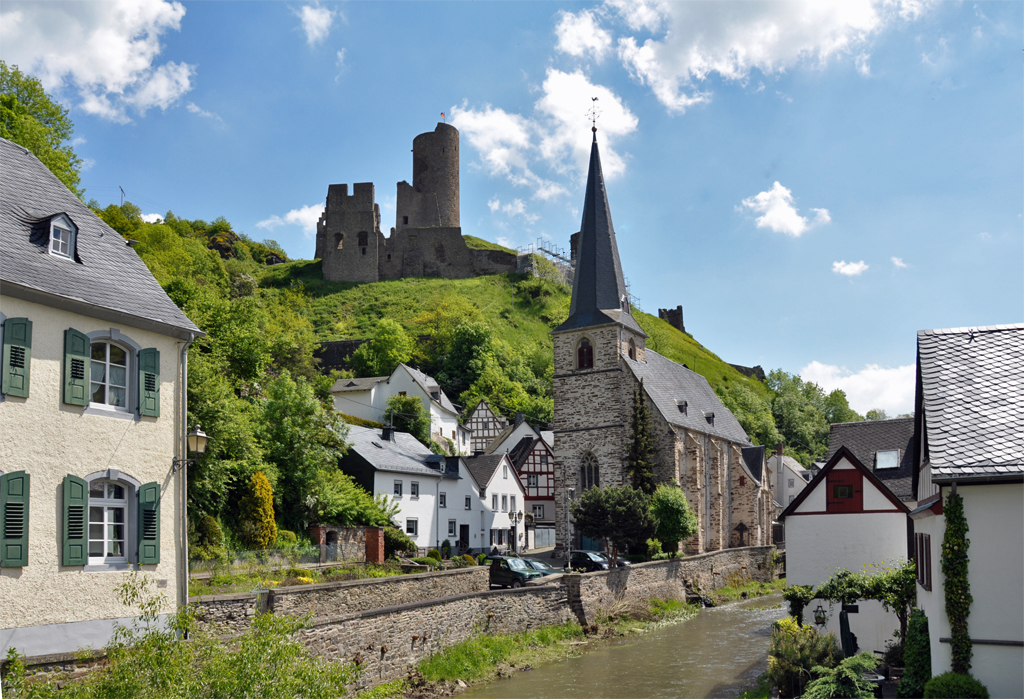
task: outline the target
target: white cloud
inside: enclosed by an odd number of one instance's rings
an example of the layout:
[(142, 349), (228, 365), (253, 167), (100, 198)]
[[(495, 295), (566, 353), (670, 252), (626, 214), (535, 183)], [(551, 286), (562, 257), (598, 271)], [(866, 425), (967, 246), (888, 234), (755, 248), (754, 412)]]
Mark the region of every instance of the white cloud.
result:
[(819, 384), (827, 393), (838, 388), (846, 393), (851, 408), (862, 414), (872, 409), (883, 409), (890, 415), (912, 412), (916, 381), (916, 366), (913, 364), (891, 368), (870, 364), (858, 372), (852, 372), (848, 369), (813, 361), (800, 371), (801, 379)]
[(71, 142), (71, 147), (77, 147), (85, 144), (88, 141), (83, 137), (75, 137)]
[(869, 77), (871, 73), (870, 64), (870, 54), (862, 51), (855, 59), (855, 66), (858, 73), (865, 77)]
[(839, 274), (846, 276), (858, 276), (870, 267), (863, 260), (859, 262), (848, 262), (843, 261), (834, 261), (832, 268), (833, 272)]
[(811, 208), (815, 215), (811, 222), (796, 209), (791, 191), (776, 181), (771, 189), (742, 200), (740, 208), (763, 214), (756, 219), (757, 228), (769, 228), (773, 231), (797, 237), (817, 226), (830, 223), (831, 218), (827, 208)]
[(150, 223), (159, 223), (163, 221), (163, 215), (152, 213), (154, 214), (142, 214), (142, 218), (145, 222)]
[(302, 207), (289, 211), (283, 217), (274, 215), (257, 223), (257, 227), (265, 229), (272, 230), (284, 225), (301, 225), (305, 237), (312, 238), (316, 232), (317, 223), (324, 210), (324, 206), (321, 204)]
[(59, 94), (67, 89), (78, 93), (78, 106), (88, 113), (122, 123), (130, 121), (126, 111), (131, 107), (141, 114), (152, 108), (167, 109), (191, 89), (193, 66), (171, 62), (156, 66), (156, 61), (162, 50), (159, 39), (164, 32), (179, 29), (186, 10), (180, 3), (161, 0), (119, 0), (102, 3), (33, 3), (5, 2), (0, 15), (0, 57), (39, 78), (45, 89)]
[(319, 4), (305, 5), (298, 10), (294, 12), (299, 18), (309, 46), (313, 46), (324, 41), (329, 34), (335, 15), (333, 11), (319, 6)]
[(521, 199), (517, 198), (503, 204), (496, 196), (486, 203), (493, 214), (500, 212), (507, 215), (510, 220), (519, 217), (529, 224), (535, 223), (540, 219), (539, 215), (528, 212), (526, 205)]
[(631, 30), (655, 33), (654, 37), (641, 41), (631, 35), (618, 40), (618, 56), (634, 78), (650, 87), (658, 99), (671, 111), (680, 112), (710, 99), (711, 93), (697, 86), (714, 74), (726, 80), (746, 81), (754, 69), (769, 76), (803, 63), (824, 65), (837, 56), (861, 53), (865, 56), (862, 66), (867, 67), (865, 48), (871, 38), (896, 21), (912, 21), (925, 12), (930, 3), (913, 0), (846, 0), (842, 2), (822, 2), (818, 0), (797, 0), (781, 3), (758, 2), (742, 4), (719, 2), (691, 2), (608, 0), (605, 8), (621, 17)]
[(894, 266), (898, 268), (907, 268), (908, 264), (904, 262), (902, 258), (893, 256), (891, 260)]
[(559, 12), (559, 22), (555, 29), (558, 40), (556, 50), (577, 57), (584, 57), (591, 56), (598, 62), (602, 61), (609, 52), (612, 45), (612, 35), (600, 26), (594, 12), (590, 10), (584, 10), (576, 14), (564, 11)]
[(334, 79), (335, 83), (339, 82), (341, 77), (345, 70), (346, 49), (344, 48), (336, 52), (336, 65), (338, 72)]
[(515, 246), (511, 240), (507, 237), (499, 236), (496, 240), (497, 244), (510, 249), (515, 249)]
[(559, 175), (586, 177), (591, 139), (586, 113), (593, 104), (592, 97), (597, 97), (602, 113), (598, 126), (602, 139), (602, 163), (606, 178), (612, 179), (625, 172), (625, 162), (614, 146), (615, 139), (637, 130), (638, 119), (614, 92), (603, 86), (594, 84), (581, 72), (566, 73), (555, 69), (548, 69), (542, 88), (543, 94), (534, 105), (534, 116), (524, 116), (487, 105), (477, 109), (465, 103), (449, 110), (450, 120), (480, 155), (480, 165), (493, 176), (503, 176), (513, 184), (531, 189), (535, 199), (549, 200), (567, 192), (566, 186), (535, 172), (539, 165)]
[(96, 162), (93, 158), (83, 158), (81, 165), (81, 171), (86, 172), (90, 170), (95, 166)]
[(186, 104), (186, 108), (190, 113), (195, 114), (201, 117), (213, 119), (219, 122), (223, 122), (220, 116), (214, 113), (202, 109), (192, 102)]

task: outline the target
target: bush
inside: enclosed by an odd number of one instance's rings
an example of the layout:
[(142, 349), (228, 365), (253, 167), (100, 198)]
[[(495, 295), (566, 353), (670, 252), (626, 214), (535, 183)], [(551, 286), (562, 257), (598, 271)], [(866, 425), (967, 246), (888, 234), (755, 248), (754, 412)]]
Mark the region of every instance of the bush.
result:
[(436, 549), (429, 549), (427, 553), (427, 557), (435, 558), (438, 563), (442, 560), (442, 556), (440, 552)]
[(969, 675), (951, 672), (947, 672), (930, 679), (925, 686), (923, 694), (924, 699), (988, 699), (990, 695), (984, 684)]
[(803, 625), (803, 610), (814, 598), (815, 594), (811, 586), (805, 586), (794, 585), (787, 586), (783, 593), (783, 597), (789, 604), (790, 614), (795, 620), (798, 625)]
[(221, 546), (224, 539), (223, 531), (215, 518), (207, 514), (202, 516), (197, 523), (195, 528), (196, 540), (196, 546), (211, 548)]
[(269, 481), (261, 470), (252, 475), (249, 481), (249, 491), (242, 499), (240, 504), (241, 516), (240, 533), (244, 542), (255, 549), (264, 550), (270, 547), (277, 537), (277, 526), (274, 518), (273, 497), (273, 491)]
[(928, 626), (928, 620), (923, 610), (915, 609), (909, 619), (907, 636), (904, 652), (905, 671), (903, 677), (900, 681), (897, 692), (899, 697), (913, 697), (918, 698), (924, 696), (925, 686), (931, 677), (930, 637)]
[(441, 545), (441, 552), (444, 559), (451, 559), (451, 542), (446, 538)]
[(294, 532), (286, 530), (278, 530), (275, 547), (279, 549), (292, 547), (296, 545), (298, 541), (297, 536)]
[(864, 673), (873, 671), (879, 662), (873, 655), (865, 652), (842, 660), (836, 668), (813, 667), (812, 672), (819, 677), (807, 684), (803, 695), (803, 699), (874, 699), (874, 684), (864, 678)]
[(473, 565), (473, 566), (477, 565), (476, 559), (472, 556), (468, 554), (461, 555), (461, 558), (467, 565)]
[(657, 555), (663, 553), (661, 541), (655, 538), (651, 538), (646, 540), (647, 559), (652, 559)]
[(422, 565), (426, 565), (432, 568), (440, 568), (440, 560), (435, 558), (431, 556), (424, 556), (420, 557), (411, 558), (410, 562)]
[(806, 669), (818, 667), (828, 669), (836, 666), (843, 656), (832, 632), (822, 636), (813, 627), (800, 625), (791, 616), (773, 624), (769, 648), (769, 661), (767, 674), (770, 682), (778, 689), (783, 696), (797, 696), (802, 693), (803, 683), (807, 680)]
[(384, 528), (385, 550), (385, 558), (389, 559), (397, 556), (398, 553), (415, 553), (417, 549), (416, 543), (397, 527), (390, 526)]
[(481, 553), (477, 555), (476, 560), (478, 565), (485, 565), (487, 561), (487, 553)]

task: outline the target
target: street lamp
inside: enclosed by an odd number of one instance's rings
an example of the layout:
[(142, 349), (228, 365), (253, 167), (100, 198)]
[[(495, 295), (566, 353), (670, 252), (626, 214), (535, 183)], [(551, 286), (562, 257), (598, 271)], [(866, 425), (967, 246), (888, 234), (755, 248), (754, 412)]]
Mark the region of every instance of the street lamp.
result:
[(570, 515), (571, 503), (574, 498), (575, 492), (575, 488), (571, 487), (567, 489), (566, 516), (567, 523), (566, 538), (566, 548), (565, 550), (566, 564), (567, 569), (570, 564), (570, 552), (572, 547), (571, 522)]
[(517, 551), (517, 526), (518, 522), (522, 521), (524, 517), (523, 511), (509, 512), (509, 518), (512, 524), (513, 535), (512, 542), (512, 548), (514, 552)]
[[(187, 452), (199, 454), (205, 453), (208, 441), (208, 436), (198, 424), (192, 431), (186, 435)], [(174, 457), (172, 461), (173, 471), (177, 471), (179, 467), (183, 467), (190, 463), (195, 463), (196, 458), (180, 457)]]
[(826, 612), (823, 608), (819, 602), (818, 606), (813, 612), (815, 624), (823, 627), (827, 622), (827, 616)]

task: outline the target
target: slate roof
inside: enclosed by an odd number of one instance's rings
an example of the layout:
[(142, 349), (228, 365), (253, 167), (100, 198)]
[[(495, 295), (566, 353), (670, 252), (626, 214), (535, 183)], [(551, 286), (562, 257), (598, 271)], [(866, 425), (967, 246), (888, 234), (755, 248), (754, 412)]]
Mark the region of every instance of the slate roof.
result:
[(331, 387), (330, 392), (335, 393), (365, 391), (372, 389), (375, 385), (386, 380), (390, 377), (385, 376), (383, 377), (353, 378), (348, 378), (338, 379)]
[[(896, 419), (838, 423), (831, 425), (827, 461), (836, 453), (841, 446), (845, 446), (893, 492), (902, 501), (917, 501), (912, 482), (915, 457), (913, 446), (914, 418), (898, 418)], [(900, 459), (898, 468), (877, 470), (876, 465), (876, 452), (900, 449)]]
[[(637, 379), (643, 379), (646, 392), (666, 420), (673, 425), (723, 438), (745, 445), (751, 444), (749, 438), (734, 415), (723, 405), (705, 378), (681, 365), (666, 358), (650, 349), (646, 349), (646, 362), (631, 359), (625, 355), (621, 357)], [(684, 401), (688, 404), (686, 414), (680, 411), (678, 405)], [(713, 413), (714, 425), (708, 423), (707, 417)]]
[[(126, 244), (126, 240), (99, 218), (58, 180), (35, 156), (20, 146), (0, 138), (0, 281), (5, 295), (23, 298), (98, 318), (187, 339), (190, 333), (202, 335), (202, 331), (174, 304), (133, 249)], [(49, 220), (64, 212), (78, 228), (75, 243), (75, 260), (64, 259), (49, 254)]]
[(751, 446), (741, 448), (741, 454), (748, 471), (752, 474), (753, 478), (760, 484), (762, 481), (762, 474), (766, 448), (763, 446)]
[(604, 181), (595, 129), (591, 153), (581, 229), (579, 235), (569, 316), (554, 332), (608, 324), (617, 322), (647, 337), (629, 312), (628, 294), (623, 275)]
[(349, 425), (350, 450), (356, 453), (373, 466), (376, 470), (438, 477), (442, 475), (439, 471), (426, 465), (435, 455), (410, 434), (401, 432), (393, 432), (394, 441), (385, 440), (382, 436), (381, 430)]
[(435, 380), (419, 370), (404, 364), (399, 365), (407, 370), (414, 380), (429, 396), (431, 393), (429, 386), (431, 382), (436, 386), (439, 393), (439, 398), (438, 402), (442, 408), (454, 414), (458, 414), (457, 410), (440, 387)]
[(506, 454), (502, 453), (500, 454), (488, 454), (477, 456), (463, 457), (467, 467), (480, 487), (485, 489)]
[(538, 437), (525, 436), (508, 452), (509, 459), (516, 471), (520, 471), (533, 449), (535, 444), (540, 441)]
[(919, 413), (923, 409), (926, 450), (925, 459), (929, 462), (933, 481), (961, 480), (975, 478), (1024, 478), (1024, 324), (919, 331), (918, 336), (918, 362), (917, 403)]

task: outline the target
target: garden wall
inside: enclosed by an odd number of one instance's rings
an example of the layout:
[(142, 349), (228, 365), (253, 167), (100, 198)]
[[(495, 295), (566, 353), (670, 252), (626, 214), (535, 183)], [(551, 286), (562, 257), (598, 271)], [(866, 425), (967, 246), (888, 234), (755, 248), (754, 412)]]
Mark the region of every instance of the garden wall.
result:
[[(455, 570), (287, 587), (271, 590), (266, 594), (265, 609), (281, 615), (303, 616), (311, 611), (314, 619), (331, 618), (359, 611), (376, 609), (430, 600), (489, 589), (489, 569), (484, 566), (474, 566)], [(196, 596), (189, 601), (198, 604), (200, 623), (218, 625), (223, 633), (237, 633), (246, 629), (257, 612), (260, 601), (257, 594), (243, 594)]]
[(707, 592), (726, 585), (737, 577), (763, 582), (770, 582), (776, 574), (769, 560), (775, 547), (762, 546), (731, 549), (667, 560), (636, 564), (608, 571), (563, 576), (563, 584), (567, 587), (569, 600), (580, 623), (584, 625), (593, 624), (601, 613), (610, 609), (617, 603), (649, 600), (653, 598), (685, 600), (689, 593)]
[(405, 677), (422, 660), (455, 644), (485, 632), (515, 633), (549, 625), (566, 623), (575, 619), (567, 603), (564, 586), (553, 584), (519, 589), (477, 592), (380, 609), (368, 610), (345, 616), (318, 619), (295, 635), (315, 654), (330, 660), (354, 661), (361, 666), (360, 688)]

